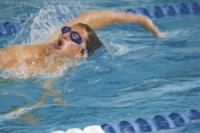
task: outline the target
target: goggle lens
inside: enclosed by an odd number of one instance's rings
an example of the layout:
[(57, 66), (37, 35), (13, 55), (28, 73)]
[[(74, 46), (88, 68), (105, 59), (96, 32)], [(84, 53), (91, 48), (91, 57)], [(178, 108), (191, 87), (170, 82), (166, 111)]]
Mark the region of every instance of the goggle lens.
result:
[(71, 28), (67, 26), (64, 26), (61, 30), (62, 34), (67, 33), (71, 31)]
[(63, 26), (61, 30), (62, 34), (66, 33), (69, 33), (70, 31), (70, 39), (74, 42), (80, 45), (83, 41), (83, 40), (79, 33), (75, 31), (73, 31), (72, 32), (71, 27), (65, 26), (64, 27)]
[(80, 45), (80, 43), (81, 45), (83, 41), (82, 38), (78, 32), (72, 31), (70, 34), (70, 39), (74, 42)]

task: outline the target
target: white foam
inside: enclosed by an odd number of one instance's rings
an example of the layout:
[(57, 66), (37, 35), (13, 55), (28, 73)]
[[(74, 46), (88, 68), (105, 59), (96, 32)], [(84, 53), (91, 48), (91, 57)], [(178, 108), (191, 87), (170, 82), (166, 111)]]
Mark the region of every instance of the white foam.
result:
[(76, 8), (74, 7), (72, 8), (66, 5), (61, 5), (63, 4), (58, 5), (54, 5), (48, 4), (46, 3), (44, 8), (40, 10), (38, 14), (35, 17), (31, 26), (30, 41), (33, 42), (38, 42), (42, 40), (46, 39), (46, 37), (50, 35), (60, 28), (65, 23), (71, 19), (75, 17), (75, 14), (79, 14), (81, 9), (78, 4)]
[(63, 131), (52, 131), (54, 132), (50, 132), (53, 133), (66, 133)]
[(14, 111), (10, 112), (5, 115), (7, 118), (16, 118), (21, 115), (26, 113), (27, 112), (28, 112), (34, 108), (38, 108), (41, 107), (42, 104), (40, 103), (36, 103), (38, 104), (32, 104), (22, 107), (21, 108)]
[[(144, 45), (144, 44), (129, 46), (125, 44), (118, 44), (110, 43), (110, 45), (106, 46), (107, 51), (108, 51), (111, 56), (121, 56), (126, 54), (130, 52), (135, 52), (143, 50), (147, 50), (147, 49), (152, 47), (153, 46)], [(141, 58), (139, 57), (134, 57), (137, 58)]]
[(166, 32), (166, 37), (162, 39), (165, 40), (176, 40), (181, 38), (182, 39), (186, 38), (184, 39), (186, 39), (190, 33), (190, 31), (182, 30), (175, 30), (171, 31), (166, 31), (165, 34)]
[(111, 45), (107, 46), (107, 49), (110, 55), (117, 56), (123, 55), (127, 53), (129, 50), (128, 46), (126, 45), (112, 44), (111, 42)]
[(75, 128), (71, 129), (69, 129), (64, 133), (84, 133), (81, 129)]
[(100, 126), (98, 125), (91, 125), (93, 126), (89, 126), (85, 128), (84, 129), (84, 133), (104, 133), (104, 132)]
[(44, 69), (39, 72), (34, 73), (30, 74), (32, 75), (28, 74), (28, 67), (23, 61), (21, 64), (19, 68), (14, 68), (6, 70), (1, 70), (0, 73), (0, 77), (4, 79), (11, 79), (20, 78), (24, 79), (32, 77), (43, 78), (41, 79), (46, 78), (54, 78), (63, 76), (66, 70), (67, 70), (71, 67), (73, 66), (77, 66), (84, 62), (85, 61), (82, 61), (78, 59), (70, 59), (66, 58), (66, 60), (64, 64), (59, 67), (59, 69), (58, 69), (54, 72), (48, 72)]

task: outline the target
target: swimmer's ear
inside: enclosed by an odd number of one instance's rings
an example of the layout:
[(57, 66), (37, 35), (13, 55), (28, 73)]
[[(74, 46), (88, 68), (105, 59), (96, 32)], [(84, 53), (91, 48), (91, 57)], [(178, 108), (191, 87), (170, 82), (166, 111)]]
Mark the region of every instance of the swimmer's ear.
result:
[(81, 52), (82, 55), (84, 55), (84, 49), (82, 49)]

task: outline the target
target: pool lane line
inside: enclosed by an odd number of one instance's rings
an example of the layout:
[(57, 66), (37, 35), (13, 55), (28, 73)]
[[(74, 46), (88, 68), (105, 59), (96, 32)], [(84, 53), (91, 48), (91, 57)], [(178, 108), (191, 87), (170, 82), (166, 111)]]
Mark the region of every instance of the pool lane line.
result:
[(198, 2), (193, 1), (195, 2), (190, 2), (186, 3), (182, 2), (183, 3), (167, 4), (161, 5), (157, 5), (150, 7), (143, 7), (136, 9), (130, 9), (132, 8), (125, 10), (129, 13), (133, 13), (140, 14), (147, 16), (151, 18), (162, 18), (168, 16), (186, 15), (191, 14), (200, 14), (200, 1)]
[(154, 117), (150, 119), (146, 119), (142, 117), (140, 117), (135, 120), (125, 120), (118, 122), (120, 123), (115, 123), (109, 124), (111, 123), (107, 123), (100, 125), (95, 125), (89, 126), (85, 128), (81, 129), (75, 128), (69, 129), (65, 131), (54, 131), (50, 133), (136, 133), (151, 132), (163, 130), (167, 130), (179, 128), (184, 126), (190, 123), (196, 122), (200, 122), (200, 111), (193, 109), (181, 114), (176, 112), (173, 112), (167, 115), (160, 115), (160, 114), (153, 116)]

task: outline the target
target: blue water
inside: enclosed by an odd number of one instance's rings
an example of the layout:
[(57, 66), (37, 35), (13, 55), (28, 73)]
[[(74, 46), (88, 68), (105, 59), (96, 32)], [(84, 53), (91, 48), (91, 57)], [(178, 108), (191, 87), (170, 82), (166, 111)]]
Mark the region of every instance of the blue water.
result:
[[(200, 32), (200, 16), (190, 15), (184, 16), (168, 17), (154, 20), (160, 28), (168, 33), (166, 39), (157, 39), (140, 27), (134, 24), (124, 24), (107, 26), (97, 31), (99, 37), (105, 46), (100, 49), (85, 62), (84, 60), (69, 70), (65, 70), (58, 74), (50, 74), (34, 77), (27, 79), (21, 78), (1, 72), (0, 87), (0, 133), (39, 133), (48, 133), (55, 130), (65, 130), (69, 128), (76, 127), (82, 128), (92, 124), (99, 124), (107, 122), (116, 122), (126, 119), (133, 120), (139, 117), (150, 118), (157, 114), (167, 115), (171, 112), (184, 112), (193, 109), (200, 109), (200, 69), (199, 65), (200, 61), (200, 38), (199, 40)], [(10, 37), (0, 38), (0, 46), (7, 46), (14, 43), (35, 42), (42, 40), (44, 37), (52, 33), (54, 29), (60, 27), (64, 22), (69, 20), (81, 12), (88, 10), (110, 9), (115, 10), (123, 10), (131, 8), (161, 4), (168, 2), (182, 2), (182, 0), (160, 1), (150, 0), (146, 1), (120, 0), (111, 1), (107, 0), (101, 2), (88, 0), (82, 1), (76, 0), (76, 3), (72, 0), (41, 1), (37, 0), (28, 1), (24, 0), (18, 1), (16, 0), (8, 2), (3, 0), (0, 3), (0, 22), (26, 20), (22, 32)], [(200, 123), (193, 123), (177, 129), (165, 131), (170, 132), (185, 133), (197, 133), (200, 129)], [(41, 85), (54, 78), (49, 92), (56, 92), (48, 94), (45, 102), (40, 99), (41, 95), (49, 91)]]

